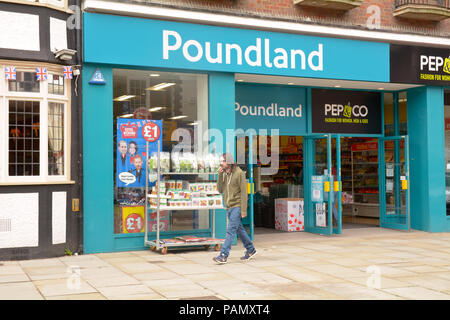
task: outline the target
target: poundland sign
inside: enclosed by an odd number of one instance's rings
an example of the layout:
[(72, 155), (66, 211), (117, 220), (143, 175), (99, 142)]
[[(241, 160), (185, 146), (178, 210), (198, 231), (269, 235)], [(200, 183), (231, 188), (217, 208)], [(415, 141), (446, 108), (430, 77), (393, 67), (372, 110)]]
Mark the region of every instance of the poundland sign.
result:
[[(84, 27), (85, 33), (84, 50), (84, 62), (143, 67), (156, 67), (192, 70), (245, 73), (290, 76), (385, 82), (389, 81), (389, 44), (381, 43), (270, 32), (255, 30), (213, 26), (90, 13), (84, 13)], [(378, 68), (372, 68), (375, 62)]]
[(304, 107), (306, 104), (306, 89), (297, 87), (242, 83), (236, 83), (236, 99), (235, 106), (236, 128), (245, 129), (243, 130), (252, 129), (258, 130), (263, 129), (278, 129), (281, 135), (297, 135), (306, 133), (306, 117)]
[(262, 117), (260, 116), (279, 117), (293, 117), (302, 118), (302, 105), (300, 104), (296, 107), (282, 106), (278, 106), (278, 103), (273, 102), (268, 106), (254, 106), (240, 105), (238, 101), (235, 104), (235, 111), (237, 111), (243, 116), (255, 116)]
[(202, 43), (194, 39), (184, 40), (178, 32), (173, 30), (163, 30), (163, 59), (170, 60), (170, 53), (173, 52), (181, 51), (183, 56), (187, 61), (196, 63), (202, 60), (212, 64), (243, 65), (243, 63), (252, 67), (262, 67), (282, 69), (299, 69), (304, 70), (308, 67), (311, 71), (323, 71), (323, 43), (317, 43), (317, 49), (308, 53), (300, 49), (290, 49), (289, 52), (284, 48), (279, 47), (272, 50), (270, 40), (266, 38), (263, 42), (261, 38), (256, 38), (255, 43), (242, 48), (238, 43), (227, 43), (217, 42), (213, 44), (210, 40)]

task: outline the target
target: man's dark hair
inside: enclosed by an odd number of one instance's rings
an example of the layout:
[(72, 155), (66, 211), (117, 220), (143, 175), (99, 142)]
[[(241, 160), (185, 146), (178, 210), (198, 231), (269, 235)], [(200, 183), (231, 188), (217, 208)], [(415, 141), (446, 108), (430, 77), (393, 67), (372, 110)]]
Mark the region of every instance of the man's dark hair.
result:
[(225, 158), (225, 161), (233, 170), (236, 165), (236, 163), (235, 163), (233, 155), (230, 153), (223, 153), (222, 156), (224, 160)]

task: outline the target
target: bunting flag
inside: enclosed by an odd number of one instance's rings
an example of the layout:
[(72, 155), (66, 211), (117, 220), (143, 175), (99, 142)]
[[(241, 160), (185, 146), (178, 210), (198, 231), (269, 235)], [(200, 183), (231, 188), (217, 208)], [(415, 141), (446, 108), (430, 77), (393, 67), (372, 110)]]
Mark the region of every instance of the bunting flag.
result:
[(45, 67), (36, 67), (36, 73), (37, 81), (43, 81), (48, 79), (47, 70)]
[(63, 67), (64, 73), (64, 78), (67, 79), (71, 79), (73, 78), (72, 67), (70, 66), (65, 66)]
[(6, 80), (16, 80), (16, 68), (14, 67), (5, 67), (5, 76)]

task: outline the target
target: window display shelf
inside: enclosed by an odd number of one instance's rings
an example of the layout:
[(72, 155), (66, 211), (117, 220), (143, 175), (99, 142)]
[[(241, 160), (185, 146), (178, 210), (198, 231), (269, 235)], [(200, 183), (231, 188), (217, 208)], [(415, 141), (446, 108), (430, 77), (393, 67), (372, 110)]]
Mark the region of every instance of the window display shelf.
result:
[[(206, 248), (214, 244), (216, 245), (216, 250), (219, 250), (225, 239), (215, 239), (215, 209), (224, 209), (222, 197), (215, 199), (215, 197), (192, 197), (192, 193), (196, 192), (215, 196), (221, 194), (214, 190), (198, 190), (196, 185), (194, 190), (191, 184), (200, 185), (215, 184), (211, 182), (202, 181), (198, 182), (182, 181), (172, 182), (160, 179), (163, 176), (180, 175), (189, 175), (193, 177), (201, 175), (210, 175), (217, 176), (219, 172), (178, 172), (170, 171), (164, 172), (152, 170), (150, 171), (157, 176), (156, 184), (158, 190), (154, 190), (156, 194), (151, 194), (147, 182), (145, 188), (146, 199), (145, 210), (145, 226), (148, 222), (148, 215), (150, 210), (156, 211), (156, 239), (148, 240), (148, 228), (145, 228), (144, 246), (149, 246), (152, 251), (161, 250), (161, 254), (166, 254), (169, 247), (202, 246)], [(167, 211), (182, 211), (205, 210), (212, 210), (212, 226), (211, 230), (212, 238), (206, 238), (196, 241), (172, 241), (160, 238), (160, 219), (162, 210)], [(156, 159), (156, 168), (161, 168), (161, 145), (158, 139)], [(215, 205), (194, 206), (190, 205), (195, 198), (195, 204), (202, 203), (197, 201), (205, 201), (204, 204), (212, 204), (216, 201)], [(176, 187), (161, 186), (162, 182), (171, 184), (176, 183)], [(183, 202), (184, 199), (185, 204), (172, 205), (179, 201)], [(147, 151), (146, 164), (150, 160)], [(147, 166), (146, 176), (150, 173)], [(160, 204), (162, 199), (165, 200), (163, 205)], [(150, 147), (147, 141), (146, 150)], [(212, 166), (210, 168), (218, 169), (218, 167)], [(156, 203), (150, 201), (156, 199)], [(183, 188), (187, 188), (184, 192)], [(174, 202), (170, 202), (171, 198)], [(166, 190), (169, 193), (165, 194)]]
[[(222, 206), (193, 206), (187, 207), (189, 206), (184, 207), (180, 206), (181, 207), (175, 206), (159, 206), (159, 209), (162, 210), (182, 211), (197, 210), (224, 209), (224, 207)], [(155, 210), (158, 209), (157, 206), (149, 206), (149, 209)]]
[[(160, 172), (160, 175), (216, 175), (219, 173), (215, 172)], [(152, 171), (148, 173), (152, 173), (155, 174), (158, 172), (154, 171)]]

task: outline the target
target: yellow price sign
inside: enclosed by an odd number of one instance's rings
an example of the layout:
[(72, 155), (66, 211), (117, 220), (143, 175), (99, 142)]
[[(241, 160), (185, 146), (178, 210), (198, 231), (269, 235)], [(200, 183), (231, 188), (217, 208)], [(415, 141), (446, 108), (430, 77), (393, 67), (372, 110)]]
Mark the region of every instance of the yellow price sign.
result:
[(123, 228), (122, 233), (135, 233), (144, 232), (144, 206), (135, 207), (131, 206), (129, 207), (122, 207), (122, 218)]
[(338, 181), (334, 181), (334, 191), (337, 192), (339, 191), (340, 187), (340, 182)]
[(330, 192), (330, 183), (329, 181), (325, 181), (324, 184), (324, 192)]
[(402, 180), (402, 190), (407, 190), (408, 188), (408, 180)]
[[(247, 183), (247, 193), (250, 194), (251, 194), (251, 190), (253, 190), (253, 194), (254, 192), (255, 194), (254, 189), (255, 191), (254, 187), (254, 183), (250, 184), (251, 183)], [(253, 187), (253, 189), (250, 188)]]

